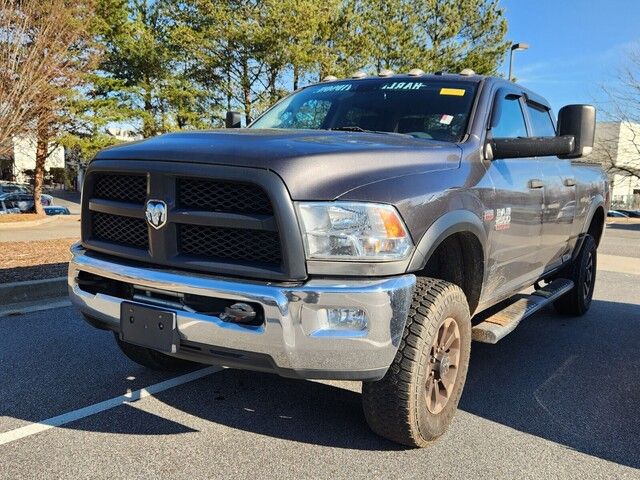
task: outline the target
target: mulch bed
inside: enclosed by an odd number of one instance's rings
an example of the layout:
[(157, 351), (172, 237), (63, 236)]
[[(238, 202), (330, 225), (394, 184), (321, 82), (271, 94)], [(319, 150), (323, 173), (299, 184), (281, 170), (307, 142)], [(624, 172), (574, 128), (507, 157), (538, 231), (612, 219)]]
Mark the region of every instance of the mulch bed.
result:
[(70, 246), (78, 240), (75, 238), (25, 242), (6, 242), (0, 243), (0, 283), (4, 283), (60, 277), (66, 275), (68, 262), (71, 257), (69, 250)]

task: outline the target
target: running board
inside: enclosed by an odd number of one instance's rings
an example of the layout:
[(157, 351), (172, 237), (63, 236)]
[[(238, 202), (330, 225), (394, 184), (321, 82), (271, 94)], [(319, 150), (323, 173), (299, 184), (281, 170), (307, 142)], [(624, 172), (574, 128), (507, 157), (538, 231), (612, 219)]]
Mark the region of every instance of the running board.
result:
[(551, 283), (529, 295), (523, 296), (502, 310), (494, 314), (479, 324), (473, 327), (472, 332), (472, 339), (479, 342), (495, 344), (515, 329), (521, 320), (531, 315), (560, 297), (571, 290), (574, 285), (573, 281), (565, 279), (556, 279)]

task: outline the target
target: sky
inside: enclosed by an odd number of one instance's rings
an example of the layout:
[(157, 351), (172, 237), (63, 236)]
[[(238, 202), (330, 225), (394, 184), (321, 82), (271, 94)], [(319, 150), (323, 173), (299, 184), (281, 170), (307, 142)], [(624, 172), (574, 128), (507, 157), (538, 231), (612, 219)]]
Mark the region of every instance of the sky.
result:
[[(599, 103), (607, 101), (601, 86), (615, 82), (619, 71), (624, 65), (626, 52), (635, 46), (640, 52), (640, 0), (501, 0), (500, 4), (505, 9), (509, 27), (507, 37), (510, 41), (529, 43), (528, 51), (515, 51), (513, 73), (519, 83), (548, 99), (556, 113), (561, 106), (572, 103)], [(508, 70), (508, 53), (501, 70), (506, 78)]]

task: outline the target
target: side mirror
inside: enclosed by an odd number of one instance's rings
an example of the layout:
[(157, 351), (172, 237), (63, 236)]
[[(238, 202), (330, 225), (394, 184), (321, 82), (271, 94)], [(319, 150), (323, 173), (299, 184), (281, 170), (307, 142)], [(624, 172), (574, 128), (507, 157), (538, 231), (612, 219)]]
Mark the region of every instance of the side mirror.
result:
[(489, 159), (497, 159), (520, 158), (550, 156), (562, 156), (567, 155), (574, 151), (574, 137), (570, 135), (550, 137), (529, 137), (507, 138), (497, 138), (489, 141), (485, 150), (485, 156)]
[(242, 116), (241, 112), (231, 111), (226, 112), (225, 124), (226, 128), (241, 128)]
[(596, 109), (591, 105), (568, 105), (561, 108), (558, 115), (558, 136), (569, 135), (573, 136), (575, 140), (573, 149), (569, 154), (559, 155), (562, 158), (577, 158), (588, 155), (592, 152), (594, 141), (596, 121)]

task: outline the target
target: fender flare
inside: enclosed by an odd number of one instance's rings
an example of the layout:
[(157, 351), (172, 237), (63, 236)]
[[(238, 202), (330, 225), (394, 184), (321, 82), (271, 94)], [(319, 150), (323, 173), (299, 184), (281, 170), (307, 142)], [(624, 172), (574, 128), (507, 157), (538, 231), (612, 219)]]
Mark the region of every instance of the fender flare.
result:
[(455, 210), (447, 213), (437, 219), (426, 231), (417, 245), (407, 270), (409, 272), (419, 271), (424, 268), (428, 260), (436, 249), (446, 238), (455, 233), (468, 232), (474, 234), (478, 239), (481, 245), (483, 253), (483, 261), (486, 268), (487, 256), (487, 234), (483, 224), (478, 216), (467, 210)]
[[(598, 194), (593, 197), (590, 208), (585, 218), (584, 224), (583, 224), (579, 233), (586, 234), (598, 208), (602, 206), (604, 213), (604, 221), (606, 224), (606, 217), (607, 213), (604, 207), (605, 203), (603, 196), (600, 194)], [(603, 227), (604, 229), (604, 222)]]

